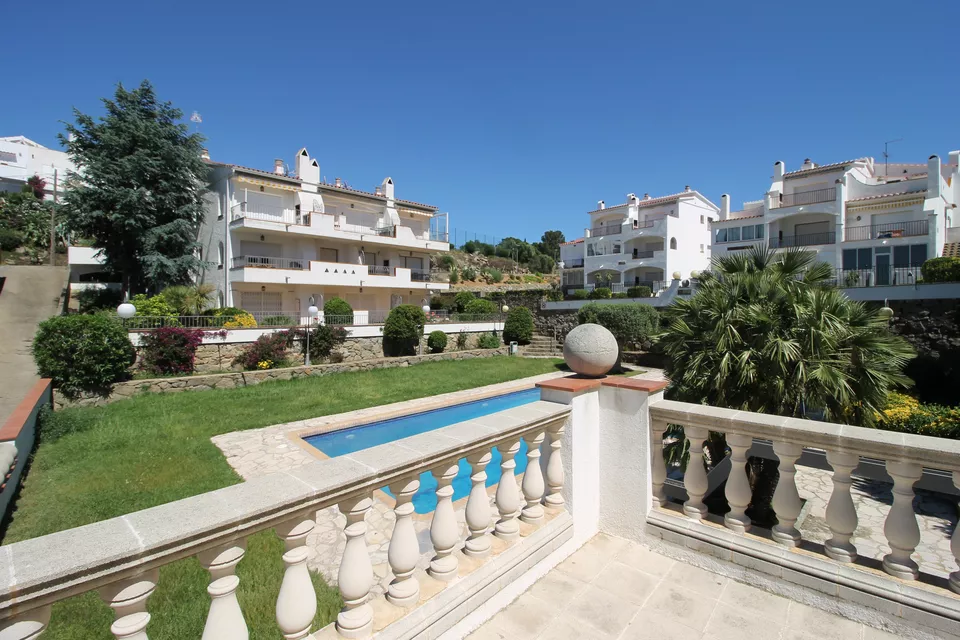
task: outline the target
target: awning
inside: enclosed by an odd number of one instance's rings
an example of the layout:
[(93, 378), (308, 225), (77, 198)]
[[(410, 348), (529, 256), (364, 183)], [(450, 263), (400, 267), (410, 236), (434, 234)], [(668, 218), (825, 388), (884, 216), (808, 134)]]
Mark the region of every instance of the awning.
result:
[(320, 193), (301, 191), (297, 191), (296, 198), (302, 212), (324, 212), (324, 204), (322, 196)]
[(434, 212), (430, 212), (412, 209), (401, 207), (396, 208), (400, 214), (401, 213), (412, 216), (417, 216), (426, 217), (430, 218), (434, 216)]
[(275, 189), (297, 192), (300, 190), (298, 186), (294, 185), (286, 184), (279, 182), (271, 181), (267, 179), (260, 179), (243, 176), (238, 177), (239, 182), (260, 186), (263, 186)]

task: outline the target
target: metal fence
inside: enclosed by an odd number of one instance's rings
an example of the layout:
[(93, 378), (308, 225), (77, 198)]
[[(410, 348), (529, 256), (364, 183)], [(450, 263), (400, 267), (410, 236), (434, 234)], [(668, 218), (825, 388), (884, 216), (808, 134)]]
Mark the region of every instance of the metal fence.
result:
[(887, 223), (846, 228), (844, 234), (844, 241), (855, 241), (928, 235), (929, 226), (927, 219), (910, 221)]
[[(170, 327), (217, 331), (222, 329), (288, 327), (301, 327), (310, 324), (319, 324), (349, 326), (383, 325), (391, 310), (358, 310), (352, 314), (344, 315), (330, 315), (313, 318), (298, 310), (279, 311), (269, 310), (265, 311), (248, 312), (247, 316), (218, 316), (210, 315), (188, 316), (136, 316), (128, 319), (114, 318), (130, 331), (142, 331)], [(427, 315), (427, 323), (434, 324), (503, 322), (504, 318), (502, 313), (484, 314), (475, 314), (453, 313), (442, 311), (430, 311)]]
[(769, 239), (769, 247), (775, 249), (832, 244), (836, 244), (836, 231), (790, 236), (785, 236)]
[(837, 269), (834, 283), (841, 288), (857, 288), (877, 286), (894, 286), (915, 285), (918, 280), (922, 280), (921, 265), (912, 265), (910, 266), (891, 266), (860, 269)]
[(779, 199), (773, 203), (773, 208), (779, 208), (803, 205), (807, 205), (833, 201), (836, 199), (836, 187), (829, 187), (829, 188), (785, 194), (780, 194)]
[(634, 249), (632, 253), (632, 259), (648, 259), (654, 257), (655, 251), (653, 250), (643, 251), (639, 251)]
[(620, 234), (622, 231), (622, 224), (612, 224), (610, 225), (603, 225), (589, 229), (590, 233), (590, 237), (594, 237)]
[(305, 270), (309, 269), (309, 265), (308, 261), (302, 258), (288, 258), (257, 256), (237, 256), (232, 259), (232, 268), (254, 267), (263, 268), (275, 268), (284, 269)]

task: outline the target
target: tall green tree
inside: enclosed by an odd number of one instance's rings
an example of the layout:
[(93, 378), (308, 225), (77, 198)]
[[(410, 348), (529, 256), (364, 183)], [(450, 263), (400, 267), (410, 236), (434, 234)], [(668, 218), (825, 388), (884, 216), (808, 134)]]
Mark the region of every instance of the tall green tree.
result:
[(107, 269), (122, 274), (124, 291), (159, 290), (169, 285), (186, 284), (202, 264), (196, 255), (197, 233), (202, 217), (202, 199), (206, 184), (207, 169), (201, 158), (203, 139), (199, 134), (189, 134), (187, 125), (181, 122), (183, 113), (170, 103), (158, 101), (151, 83), (145, 80), (132, 92), (118, 85), (113, 99), (103, 99), (106, 113), (98, 119), (74, 109), (75, 124), (66, 124), (67, 136), (60, 136), (79, 172), (69, 176), (70, 188), (65, 197), (71, 231), (93, 240), (93, 246), (100, 249)]
[(542, 235), (541, 240), (536, 246), (540, 252), (554, 259), (559, 259), (559, 247), (566, 241), (563, 232), (558, 230), (548, 230)]

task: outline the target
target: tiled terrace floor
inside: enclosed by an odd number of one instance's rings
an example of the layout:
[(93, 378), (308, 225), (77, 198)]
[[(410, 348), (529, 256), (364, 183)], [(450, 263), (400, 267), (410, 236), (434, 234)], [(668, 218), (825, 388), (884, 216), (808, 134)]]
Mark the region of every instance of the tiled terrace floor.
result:
[(657, 554), (640, 545), (618, 538), (599, 535), (539, 581), (513, 603), (469, 636), (469, 640), (725, 640), (865, 640), (894, 639), (898, 636), (784, 598)]

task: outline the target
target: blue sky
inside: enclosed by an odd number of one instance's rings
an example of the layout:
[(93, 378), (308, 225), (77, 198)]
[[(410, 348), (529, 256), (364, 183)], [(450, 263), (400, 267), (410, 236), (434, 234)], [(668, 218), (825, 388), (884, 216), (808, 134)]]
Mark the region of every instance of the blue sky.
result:
[(73, 107), (99, 114), (99, 97), (111, 94), (117, 81), (132, 87), (145, 78), (187, 114), (199, 110), (213, 159), (269, 169), (275, 156), (292, 163), (295, 152), (305, 144), (329, 181), (341, 176), (356, 188), (371, 189), (389, 174), (396, 180), (398, 197), (434, 204), (451, 214), (451, 227), (500, 236), (514, 235), (535, 241), (544, 229), (559, 228), (570, 237), (580, 234), (596, 201), (623, 203), (626, 192), (666, 195), (690, 184), (718, 204), (720, 193), (730, 192), (734, 204), (762, 197), (776, 159), (795, 169), (806, 156), (822, 163), (869, 155), (880, 158), (885, 140), (904, 138), (891, 147), (891, 161), (918, 162), (960, 147), (960, 84), (957, 80), (956, 24), (960, 24), (960, 3), (948, 1), (847, 3), (783, 2), (464, 3), (460, 2), (263, 3), (265, 2), (47, 2), (31, 27), (5, 31), (6, 98), (0, 101), (0, 135), (23, 134), (51, 147)]

